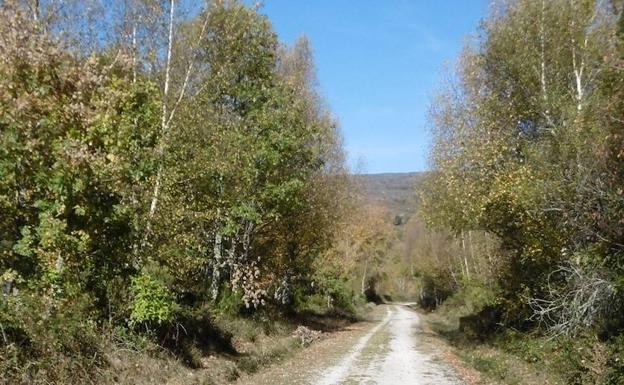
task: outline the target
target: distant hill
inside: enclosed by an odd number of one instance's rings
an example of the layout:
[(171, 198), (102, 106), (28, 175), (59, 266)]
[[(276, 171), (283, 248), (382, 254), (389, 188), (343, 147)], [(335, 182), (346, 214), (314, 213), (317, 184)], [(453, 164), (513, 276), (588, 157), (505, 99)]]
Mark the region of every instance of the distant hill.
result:
[(359, 183), (363, 193), (367, 197), (386, 206), (390, 211), (394, 217), (401, 216), (404, 218), (403, 223), (416, 211), (416, 187), (422, 180), (425, 174), (424, 172), (413, 172), (411, 173), (396, 173), (364, 174), (356, 175), (356, 179)]

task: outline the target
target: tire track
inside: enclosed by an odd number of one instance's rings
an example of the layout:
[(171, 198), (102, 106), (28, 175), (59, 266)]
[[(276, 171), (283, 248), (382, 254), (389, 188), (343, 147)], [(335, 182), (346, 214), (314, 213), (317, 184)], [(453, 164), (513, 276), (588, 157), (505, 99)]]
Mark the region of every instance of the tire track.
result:
[(368, 343), (372, 336), (376, 333), (383, 327), (389, 323), (395, 313), (395, 312), (389, 309), (388, 308), (386, 317), (358, 341), (345, 357), (336, 365), (330, 368), (325, 370), (318, 382), (315, 383), (318, 385), (333, 385), (338, 384), (347, 378), (349, 371)]

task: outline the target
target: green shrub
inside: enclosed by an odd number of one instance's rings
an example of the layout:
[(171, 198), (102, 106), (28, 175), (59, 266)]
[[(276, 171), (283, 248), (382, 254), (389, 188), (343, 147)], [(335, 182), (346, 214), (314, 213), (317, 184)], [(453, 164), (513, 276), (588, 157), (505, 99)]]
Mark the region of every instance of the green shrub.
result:
[(345, 278), (341, 277), (333, 272), (324, 272), (316, 274), (314, 284), (301, 284), (295, 287), (293, 294), (293, 309), (298, 312), (309, 311), (320, 313), (337, 310), (351, 314), (355, 314), (355, 304), (358, 299)]
[(299, 288), (295, 290), (294, 295), (294, 307), (295, 311), (299, 312), (310, 311), (314, 312), (319, 313), (325, 312), (328, 308), (328, 303), (331, 303), (331, 296), (323, 295), (319, 293), (308, 294), (303, 290)]
[(464, 286), (459, 286), (446, 270), (423, 270), (416, 273), (416, 286), (419, 292), (418, 299), (419, 306), (426, 310), (430, 311), (435, 309), (445, 301), (452, 295)]
[[(550, 337), (542, 335), (538, 332), (528, 333), (519, 332), (512, 329), (506, 329), (499, 332), (493, 342), (494, 346), (521, 359), (530, 365), (534, 365), (538, 369), (564, 379), (566, 384), (596, 384), (601, 383), (606, 371), (609, 373), (613, 372), (613, 378), (617, 378), (617, 368), (607, 369), (607, 365), (611, 366), (616, 363), (613, 354), (608, 352), (604, 344), (589, 333), (577, 335), (573, 337), (566, 336)], [(612, 358), (607, 362), (607, 357), (610, 353)]]
[(609, 357), (608, 364), (609, 368), (606, 377), (605, 385), (624, 385), (624, 335), (620, 335), (609, 342)]
[(133, 295), (132, 308), (129, 323), (133, 327), (143, 323), (147, 328), (151, 325), (159, 325), (173, 320), (176, 306), (173, 294), (162, 280), (148, 274), (144, 273), (140, 275), (132, 278), (132, 291)]
[(65, 298), (53, 298), (49, 296), (24, 290), (16, 295), (0, 295), (0, 337), (3, 341), (0, 345), (0, 378), (9, 383), (91, 383), (95, 380), (94, 375), (98, 367), (105, 365), (101, 347), (101, 337), (96, 330), (95, 314), (91, 306), (93, 302), (92, 298), (85, 296)]
[(219, 296), (215, 304), (215, 310), (217, 314), (234, 315), (239, 315), (244, 308), (245, 310), (245, 303), (244, 303), (242, 291), (238, 290), (233, 290), (229, 285), (223, 285), (219, 293)]
[(457, 320), (461, 317), (466, 316), (475, 315), (487, 306), (496, 304), (497, 288), (482, 284), (476, 281), (465, 280), (445, 301), (440, 304), (436, 312), (446, 318)]

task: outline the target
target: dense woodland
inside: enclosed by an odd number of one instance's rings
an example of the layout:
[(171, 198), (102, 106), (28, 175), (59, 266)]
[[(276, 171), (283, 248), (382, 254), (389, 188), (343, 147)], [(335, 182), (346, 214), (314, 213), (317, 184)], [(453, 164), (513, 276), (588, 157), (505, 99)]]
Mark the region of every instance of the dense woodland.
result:
[[(343, 161), (341, 138), (334, 118), (317, 92), (313, 59), (308, 41), (303, 37), (290, 48), (280, 43), (267, 18), (239, 1), (212, 1), (198, 8), (201, 2), (131, 0), (110, 2), (80, 1), (0, 1), (0, 268), (2, 287), (0, 302), (0, 383), (90, 383), (97, 368), (106, 366), (101, 336), (124, 345), (134, 335), (142, 335), (173, 351), (209, 327), (214, 314), (228, 312), (249, 318), (260, 312), (277, 314), (293, 312), (311, 302), (348, 310), (353, 308), (353, 292), (347, 282), (368, 240), (353, 240), (351, 215), (369, 215), (359, 209)], [(342, 259), (343, 250), (353, 251), (346, 265)]]
[(495, 2), (489, 16), (468, 43), (431, 107), (431, 124), (435, 142), (431, 154), (432, 169), (421, 191), (421, 216), (439, 233), (451, 236), (448, 245), (457, 251), (430, 254), (423, 270), (432, 307), (454, 292), (475, 293), (475, 286), (485, 298), (474, 319), (481, 338), (508, 331), (550, 336), (543, 344), (562, 343), (550, 356), (538, 355), (544, 362), (540, 370), (546, 370), (548, 360), (565, 354), (568, 361), (566, 383), (623, 383), (624, 263), (624, 5), (621, 1), (563, 0), (520, 0)]

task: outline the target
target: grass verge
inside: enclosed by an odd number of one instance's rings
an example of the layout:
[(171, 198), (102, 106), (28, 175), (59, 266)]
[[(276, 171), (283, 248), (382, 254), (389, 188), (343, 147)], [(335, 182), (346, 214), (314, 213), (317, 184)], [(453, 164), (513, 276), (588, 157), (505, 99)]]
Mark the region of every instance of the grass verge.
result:
[[(619, 360), (617, 342), (605, 343), (590, 332), (573, 337), (563, 337), (551, 338), (536, 331), (522, 332), (498, 325), (495, 330), (473, 330), (465, 325), (467, 319), (471, 319), (482, 310), (491, 299), (486, 289), (471, 287), (457, 293), (435, 311), (426, 315), (426, 320), (431, 329), (454, 348), (454, 352), (461, 360), (482, 374), (476, 384), (540, 385), (570, 384), (574, 385), (595, 384), (623, 384), (616, 365)], [(478, 327), (492, 327), (485, 323), (477, 323)]]
[(235, 381), (242, 375), (255, 373), (269, 366), (285, 361), (304, 348), (299, 339), (293, 337), (293, 332), (299, 325), (329, 333), (344, 328), (360, 319), (371, 310), (371, 306), (362, 306), (357, 315), (335, 311), (318, 312), (310, 310), (292, 314), (278, 316), (268, 313), (261, 313), (250, 317), (222, 314), (212, 317), (211, 326), (227, 337), (228, 349), (216, 349), (202, 350), (202, 344), (195, 343), (183, 348), (183, 354), (176, 354), (155, 344), (145, 341), (133, 344), (113, 344), (108, 347), (106, 356), (109, 365), (99, 373), (97, 383), (110, 384), (134, 384), (139, 385), (156, 383), (175, 385), (202, 385), (223, 384)]

